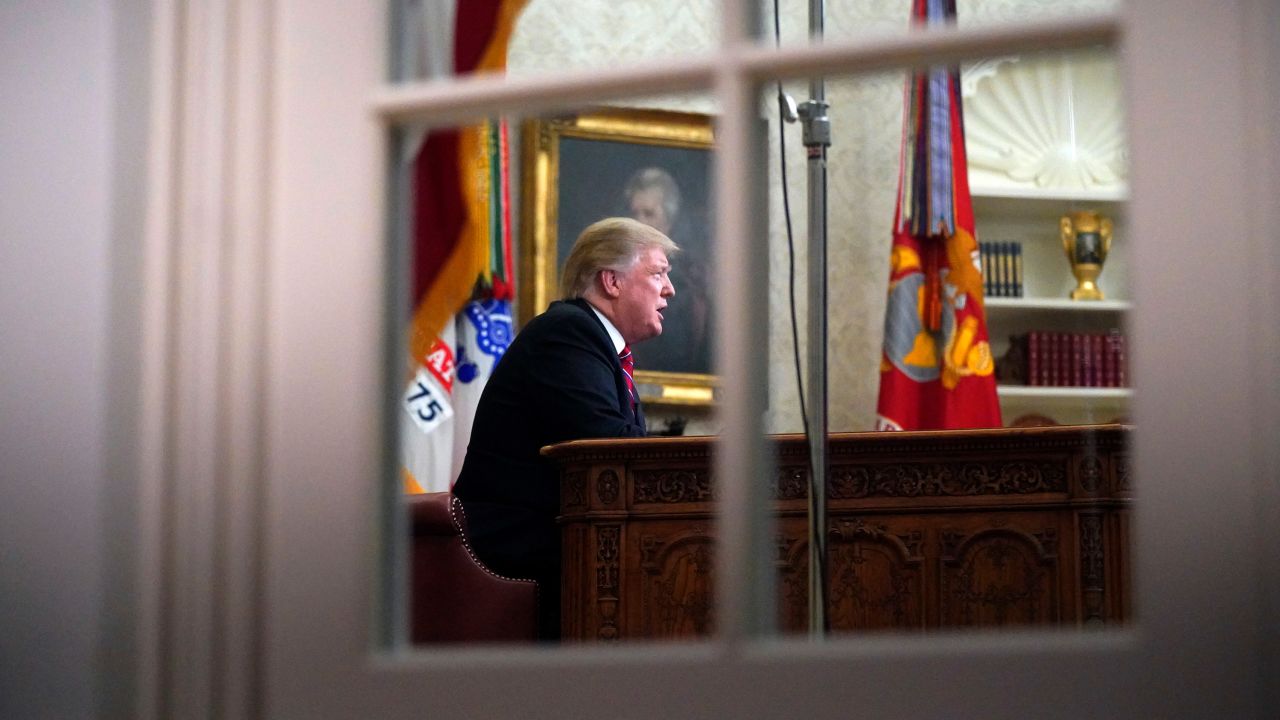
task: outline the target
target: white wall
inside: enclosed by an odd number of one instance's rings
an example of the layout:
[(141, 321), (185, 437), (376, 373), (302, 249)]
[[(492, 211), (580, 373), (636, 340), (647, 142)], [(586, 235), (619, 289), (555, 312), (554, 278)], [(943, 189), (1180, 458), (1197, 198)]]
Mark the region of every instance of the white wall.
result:
[(97, 646), (103, 552), (101, 510), (106, 482), (104, 466), (110, 234), (111, 90), (112, 69), (111, 6), (108, 0), (5, 0), (0, 9), (0, 251), (0, 718), (78, 718), (93, 714), (94, 654)]

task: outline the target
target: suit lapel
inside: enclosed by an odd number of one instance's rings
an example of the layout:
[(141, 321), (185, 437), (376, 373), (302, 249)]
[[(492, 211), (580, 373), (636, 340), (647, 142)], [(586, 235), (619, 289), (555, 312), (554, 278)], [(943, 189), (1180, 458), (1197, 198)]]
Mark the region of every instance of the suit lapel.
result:
[[(602, 347), (607, 348), (613, 359), (613, 365), (615, 369), (615, 383), (619, 396), (620, 408), (624, 413), (631, 409), (631, 397), (627, 387), (621, 364), (613, 347), (613, 342), (607, 331), (586, 300), (578, 298), (563, 301), (577, 307), (591, 317), (599, 331), (599, 335)], [(641, 403), (637, 402), (634, 407), (633, 415), (637, 425), (647, 428)]]

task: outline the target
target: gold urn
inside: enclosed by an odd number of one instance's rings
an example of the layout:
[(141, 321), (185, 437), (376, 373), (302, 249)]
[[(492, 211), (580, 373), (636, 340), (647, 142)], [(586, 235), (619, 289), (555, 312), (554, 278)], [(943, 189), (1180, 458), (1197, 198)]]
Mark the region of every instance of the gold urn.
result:
[(1095, 283), (1110, 250), (1113, 226), (1111, 220), (1093, 211), (1076, 211), (1063, 216), (1060, 221), (1061, 239), (1073, 274), (1077, 281), (1077, 287), (1070, 292), (1071, 300), (1102, 300), (1105, 296)]

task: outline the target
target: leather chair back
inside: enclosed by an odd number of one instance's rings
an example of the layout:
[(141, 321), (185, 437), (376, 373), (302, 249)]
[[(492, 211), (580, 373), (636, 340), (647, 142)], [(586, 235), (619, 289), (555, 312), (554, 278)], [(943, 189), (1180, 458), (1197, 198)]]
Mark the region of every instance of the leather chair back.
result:
[(411, 630), (413, 643), (470, 642), (481, 641), (531, 642), (536, 639), (537, 585), (533, 580), (506, 578), (493, 573), (475, 556), (466, 540), (466, 521), (461, 502), (446, 491), (409, 496), (412, 530), (411, 567)]

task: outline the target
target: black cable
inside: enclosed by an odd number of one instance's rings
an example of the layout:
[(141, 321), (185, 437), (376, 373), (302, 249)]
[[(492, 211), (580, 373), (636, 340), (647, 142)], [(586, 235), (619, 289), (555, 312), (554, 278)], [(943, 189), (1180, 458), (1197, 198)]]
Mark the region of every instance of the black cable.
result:
[[(806, 407), (798, 335), (798, 325), (795, 294), (796, 288), (795, 255), (793, 231), (789, 198), (789, 188), (786, 161), (785, 119), (781, 117), (781, 109), (785, 103), (785, 94), (780, 79), (777, 83), (777, 98), (780, 116), (779, 123), (780, 172), (788, 248), (790, 317), (793, 341), (793, 356), (802, 424), (806, 447), (810, 446), (810, 429)], [(816, 479), (812, 453), (805, 452), (806, 462), (810, 484), (809, 492), (812, 499), (817, 482), (825, 482), (825, 478)], [(775, 45), (781, 47), (779, 0), (773, 0)], [(824, 557), (817, 567), (818, 586), (824, 593), (827, 587), (827, 569)], [(829, 619), (824, 612), (823, 633), (829, 632)]]
[[(795, 257), (794, 242), (789, 196), (789, 188), (786, 161), (785, 119), (780, 117), (779, 121), (780, 171), (788, 247), (790, 316), (793, 339), (793, 361), (795, 369), (803, 433), (807, 439), (810, 435), (805, 400), (798, 335), (798, 325), (795, 294), (796, 288)], [(774, 0), (773, 5), (774, 12), (775, 44), (780, 48), (779, 0)], [(785, 95), (781, 81), (777, 81), (777, 96), (779, 109), (785, 102)]]

